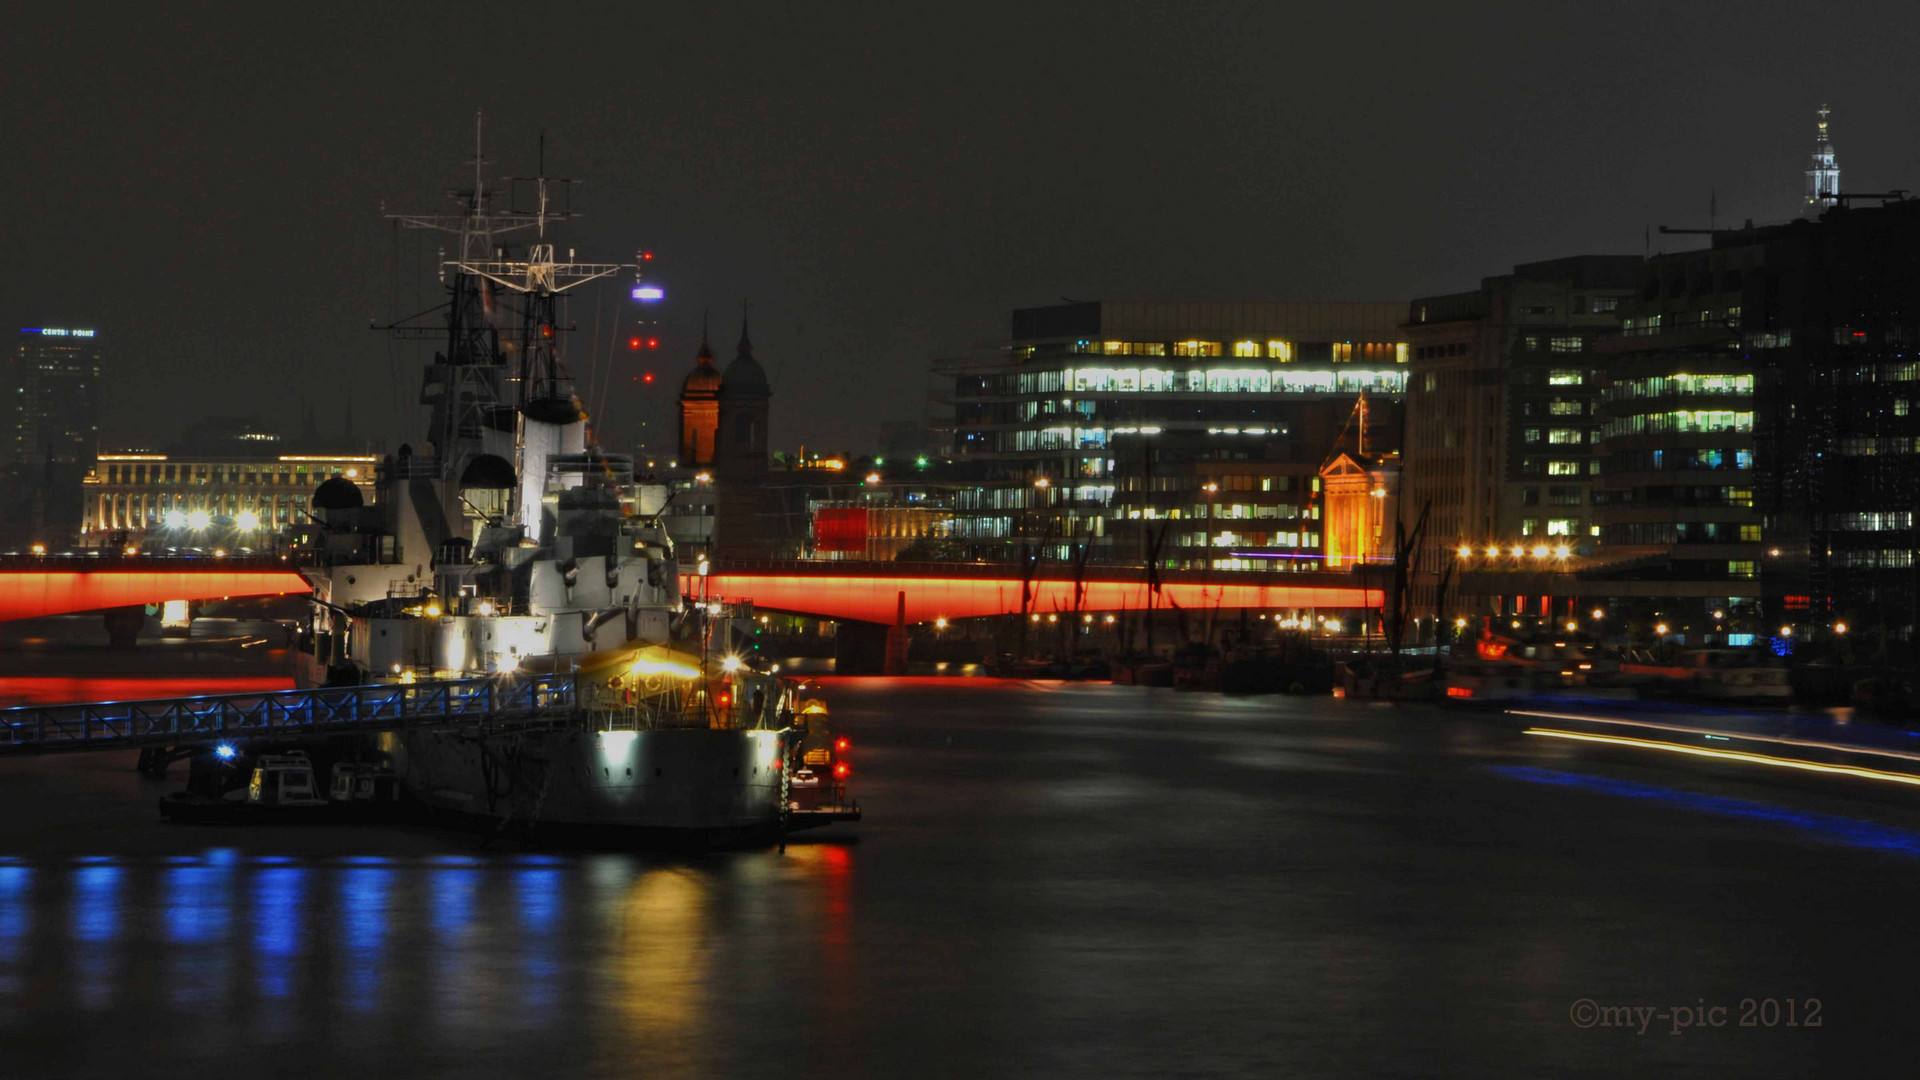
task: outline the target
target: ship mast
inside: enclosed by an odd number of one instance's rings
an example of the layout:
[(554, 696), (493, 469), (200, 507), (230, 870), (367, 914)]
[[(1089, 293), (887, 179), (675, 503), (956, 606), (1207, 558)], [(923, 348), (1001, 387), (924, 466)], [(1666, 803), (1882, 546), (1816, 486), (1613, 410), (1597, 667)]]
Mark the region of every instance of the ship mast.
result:
[[(449, 288), (442, 331), (415, 323), (426, 311), (383, 328), (404, 337), (444, 336), (445, 352), (439, 359), (437, 380), (431, 377), (422, 392), (422, 402), (436, 405), (430, 437), (439, 458), (442, 475), (454, 480), (465, 463), (455, 449), (461, 433), (477, 431), (488, 421), (487, 409), (499, 406), (506, 368), (503, 352), (514, 347), (501, 341), (491, 287), (471, 275), (456, 271), (449, 282), (442, 248), (440, 278)], [(484, 116), (477, 109), (474, 124), (473, 178), (470, 188), (449, 190), (446, 194), (461, 207), (460, 213), (434, 214), (399, 213), (385, 215), (402, 228), (430, 230), (456, 236), (462, 259), (484, 259), (494, 254), (497, 237), (541, 225), (537, 215), (493, 209), (496, 192), (485, 179)]]
[(514, 471), (519, 481), (510, 515), (534, 538), (541, 535), (541, 499), (549, 463), (555, 454), (573, 453), (591, 446), (590, 431), (562, 359), (560, 307), (571, 291), (630, 269), (638, 277), (640, 254), (630, 263), (579, 262), (570, 248), (563, 262), (548, 232), (548, 225), (580, 216), (568, 206), (555, 206), (554, 185), (570, 192), (572, 180), (549, 178), (545, 173), (543, 135), (539, 169), (534, 177), (508, 181), (531, 184), (535, 208), (525, 217), (537, 234), (522, 259), (510, 257), (504, 249), (495, 248), (485, 257), (474, 257), (470, 252), (445, 264), (456, 274), (521, 297), (523, 323), (517, 376)]

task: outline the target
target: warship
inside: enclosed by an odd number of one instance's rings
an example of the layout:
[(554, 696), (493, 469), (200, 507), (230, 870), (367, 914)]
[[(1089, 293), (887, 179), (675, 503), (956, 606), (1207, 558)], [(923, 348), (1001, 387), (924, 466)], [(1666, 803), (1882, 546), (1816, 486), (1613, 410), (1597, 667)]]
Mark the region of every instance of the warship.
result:
[(408, 798), (438, 819), (503, 830), (585, 834), (636, 846), (733, 845), (773, 841), (795, 829), (859, 818), (848, 793), (847, 742), (827, 732), (825, 705), (775, 670), (759, 670), (742, 646), (752, 606), (683, 593), (683, 579), (662, 514), (671, 500), (669, 487), (635, 471), (634, 457), (599, 448), (565, 362), (566, 300), (581, 285), (630, 279), (635, 299), (661, 295), (643, 279), (644, 257), (620, 264), (563, 260), (551, 234), (573, 215), (565, 182), (544, 176), (502, 183), (523, 210), (487, 181), (477, 119), (471, 188), (455, 192), (459, 213), (389, 215), (401, 227), (441, 232), (456, 246), (440, 262), (445, 305), (384, 327), (395, 334), (439, 341), (419, 392), (430, 422), (420, 445), (404, 444), (380, 462), (371, 504), (350, 480), (335, 477), (315, 489), (312, 516), (287, 539), (314, 591), (298, 655), (300, 683), (313, 686), (564, 674), (574, 680), (575, 709), (477, 729), (402, 730), (369, 737), (363, 752), (391, 770)]

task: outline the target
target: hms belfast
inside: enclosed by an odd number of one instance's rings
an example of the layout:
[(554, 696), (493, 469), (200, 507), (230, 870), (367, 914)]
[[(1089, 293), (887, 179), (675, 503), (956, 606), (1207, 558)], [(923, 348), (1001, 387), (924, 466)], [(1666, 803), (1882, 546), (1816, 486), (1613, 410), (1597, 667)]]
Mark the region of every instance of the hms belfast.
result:
[(562, 675), (572, 678), (575, 709), (476, 729), (401, 730), (368, 737), (355, 755), (390, 767), (405, 792), (439, 819), (503, 829), (513, 826), (643, 845), (704, 846), (769, 842), (796, 828), (859, 818), (845, 792), (845, 740), (828, 736), (822, 703), (800, 697), (801, 684), (753, 668), (733, 647), (752, 614), (745, 606), (684, 597), (672, 542), (661, 519), (669, 490), (635, 475), (633, 458), (599, 449), (564, 362), (565, 302), (578, 287), (631, 275), (636, 297), (658, 291), (641, 284), (641, 264), (562, 261), (548, 232), (574, 214), (555, 204), (565, 182), (540, 177), (514, 183), (531, 197), (531, 210), (500, 209), (484, 175), (477, 122), (472, 182), (456, 215), (391, 215), (402, 226), (456, 237), (458, 256), (442, 260), (445, 305), (386, 328), (404, 336), (438, 338), (442, 345), (425, 371), (419, 403), (430, 408), (430, 427), (422, 446), (403, 445), (382, 463), (371, 505), (350, 482), (331, 480), (314, 492), (314, 521), (290, 539), (314, 588), (312, 621), (300, 654), (300, 682), (311, 686)]

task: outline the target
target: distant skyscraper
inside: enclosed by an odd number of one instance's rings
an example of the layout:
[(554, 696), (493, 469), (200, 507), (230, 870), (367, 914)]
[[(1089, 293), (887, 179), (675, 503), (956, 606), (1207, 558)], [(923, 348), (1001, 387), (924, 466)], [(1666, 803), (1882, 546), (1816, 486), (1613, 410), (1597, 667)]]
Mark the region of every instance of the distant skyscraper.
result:
[(1807, 171), (1807, 205), (1809, 212), (1817, 212), (1835, 205), (1840, 188), (1840, 172), (1829, 136), (1829, 108), (1824, 103), (1818, 110), (1816, 146), (1811, 156), (1811, 166)]
[(80, 479), (92, 466), (96, 455), (100, 370), (97, 330), (51, 327), (23, 327), (16, 350), (0, 358), (0, 488), (5, 489), (0, 501), (0, 540), (60, 543), (80, 527)]
[(0, 463), (91, 463), (96, 452), (100, 369), (98, 335), (94, 329), (22, 328), (18, 348), (0, 365)]

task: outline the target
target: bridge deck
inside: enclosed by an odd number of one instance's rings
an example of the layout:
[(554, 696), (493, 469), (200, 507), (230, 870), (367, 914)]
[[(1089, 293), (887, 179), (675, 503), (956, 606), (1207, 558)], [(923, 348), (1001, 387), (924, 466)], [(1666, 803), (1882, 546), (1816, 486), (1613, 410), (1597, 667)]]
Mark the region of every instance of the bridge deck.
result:
[(136, 748), (239, 739), (451, 727), (564, 715), (576, 707), (576, 687), (571, 675), (542, 675), (512, 678), (460, 680), (202, 696), (155, 700), (24, 706), (0, 710), (0, 755)]

